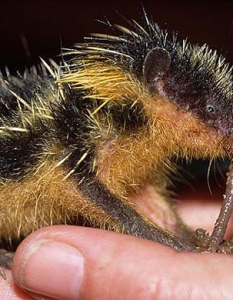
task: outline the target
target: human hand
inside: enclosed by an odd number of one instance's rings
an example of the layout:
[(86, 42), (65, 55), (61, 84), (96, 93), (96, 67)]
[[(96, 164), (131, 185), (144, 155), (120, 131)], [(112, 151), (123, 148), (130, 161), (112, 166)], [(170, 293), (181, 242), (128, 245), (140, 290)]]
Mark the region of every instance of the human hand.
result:
[[(55, 226), (41, 229), (28, 237), (20, 246), (15, 257), (13, 269), (13, 275), (17, 284), (31, 293), (43, 295), (40, 299), (88, 299), (118, 299), (200, 299), (230, 299), (233, 293), (232, 279), (233, 275), (232, 267), (233, 263), (233, 257), (230, 255), (194, 253), (178, 253), (174, 250), (156, 243), (128, 236), (95, 229), (70, 226)], [(7, 272), (8, 281), (1, 280), (0, 293), (0, 299), (32, 299), (25, 295), (14, 285), (9, 286), (10, 276)], [(215, 203), (211, 208), (208, 204), (208, 214), (209, 220), (213, 227), (212, 213), (216, 214), (219, 206)], [(187, 218), (192, 206), (196, 205), (189, 201), (187, 208), (183, 207), (181, 211)], [(205, 207), (198, 205), (194, 213), (198, 216)]]

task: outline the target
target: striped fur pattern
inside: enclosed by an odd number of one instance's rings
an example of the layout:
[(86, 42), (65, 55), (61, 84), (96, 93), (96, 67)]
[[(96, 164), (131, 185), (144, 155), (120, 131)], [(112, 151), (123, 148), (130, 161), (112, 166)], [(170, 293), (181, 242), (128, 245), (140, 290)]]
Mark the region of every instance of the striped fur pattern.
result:
[[(231, 152), (231, 139), (233, 107), (232, 100), (232, 70), (223, 58), (206, 46), (191, 45), (187, 40), (179, 41), (177, 34), (170, 34), (148, 19), (145, 13), (144, 26), (133, 20), (127, 27), (107, 23), (109, 34), (97, 34), (65, 52), (63, 65), (43, 61), (38, 70), (33, 69), (17, 76), (1, 76), (0, 89), (0, 233), (2, 247), (12, 248), (31, 232), (41, 227), (56, 224), (70, 224), (97, 227), (134, 235), (161, 243), (177, 250), (195, 251), (196, 246), (186, 238), (190, 231), (180, 219), (170, 199), (169, 187), (176, 170), (172, 160), (182, 158), (189, 161), (194, 158), (208, 159), (229, 157)], [(149, 189), (154, 196), (152, 200), (140, 201), (142, 192)], [(161, 215), (165, 216), (165, 220), (161, 220)], [(172, 220), (169, 226), (167, 220)]]

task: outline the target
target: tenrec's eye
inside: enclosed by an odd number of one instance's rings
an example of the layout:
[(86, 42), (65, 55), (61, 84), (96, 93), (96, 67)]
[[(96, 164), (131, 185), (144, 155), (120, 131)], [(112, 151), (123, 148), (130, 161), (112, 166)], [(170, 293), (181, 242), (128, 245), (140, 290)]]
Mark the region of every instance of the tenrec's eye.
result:
[(212, 114), (216, 111), (215, 110), (214, 106), (211, 105), (207, 105), (206, 108), (206, 112), (210, 114)]

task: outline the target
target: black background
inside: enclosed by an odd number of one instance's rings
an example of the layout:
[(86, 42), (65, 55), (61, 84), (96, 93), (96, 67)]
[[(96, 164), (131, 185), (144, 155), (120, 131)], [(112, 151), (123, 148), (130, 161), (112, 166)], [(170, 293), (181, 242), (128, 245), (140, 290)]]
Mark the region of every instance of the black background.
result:
[[(96, 19), (105, 19), (105, 17), (114, 22), (120, 23), (124, 22), (116, 12), (118, 12), (128, 18), (134, 18), (140, 22), (142, 17), (142, 12), (141, 5), (144, 6), (149, 16), (153, 16), (153, 20), (168, 29), (178, 31), (181, 38), (189, 37), (190, 42), (202, 44), (206, 43), (224, 55), (231, 64), (233, 61), (233, 1), (170, 1), (165, 0), (157, 1), (128, 1), (124, 0), (112, 1), (53, 1), (49, 0), (45, 1), (11, 1), (9, 0), (0, 2), (0, 36), (1, 40), (0, 55), (0, 68), (2, 69), (7, 65), (11, 70), (18, 69), (23, 69), (25, 65), (38, 62), (39, 55), (44, 58), (57, 56), (60, 52), (61, 45), (64, 47), (70, 47), (76, 42), (82, 41), (82, 37), (87, 35), (92, 32), (105, 32), (105, 27), (97, 22)], [(23, 46), (23, 40), (26, 40), (28, 47)]]

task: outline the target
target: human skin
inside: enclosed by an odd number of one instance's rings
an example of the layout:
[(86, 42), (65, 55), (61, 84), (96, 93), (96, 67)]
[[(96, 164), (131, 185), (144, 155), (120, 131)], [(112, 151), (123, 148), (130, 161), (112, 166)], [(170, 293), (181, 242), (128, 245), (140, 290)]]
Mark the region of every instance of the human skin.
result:
[[(95, 229), (70, 226), (55, 226), (43, 228), (34, 233), (23, 241), (16, 253), (12, 272), (14, 281), (10, 272), (6, 270), (7, 280), (0, 279), (0, 299), (32, 299), (21, 291), (18, 287), (19, 286), (33, 295), (42, 295), (40, 299), (99, 299), (103, 300), (112, 299), (136, 299), (230, 299), (233, 294), (233, 255), (202, 253), (178, 253), (172, 249), (156, 243), (133, 237)], [(189, 201), (184, 201), (180, 207), (180, 213), (190, 222), (192, 227), (204, 227), (211, 230), (219, 208), (220, 203), (206, 199), (197, 199), (189, 197)]]

